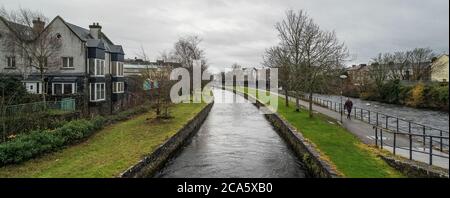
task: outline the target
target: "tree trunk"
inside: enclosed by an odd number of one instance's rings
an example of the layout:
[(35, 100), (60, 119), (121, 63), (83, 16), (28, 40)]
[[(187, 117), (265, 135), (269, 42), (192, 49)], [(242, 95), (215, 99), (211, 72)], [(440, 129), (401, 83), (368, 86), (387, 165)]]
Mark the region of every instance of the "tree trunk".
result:
[(312, 101), (313, 94), (311, 90), (309, 93), (309, 117), (312, 118), (313, 116), (313, 109), (312, 104), (313, 106), (313, 99)]
[(289, 107), (289, 101), (288, 90), (286, 89), (284, 89), (285, 93), (284, 96), (285, 94), (285, 106), (288, 107)]
[(296, 112), (300, 112), (300, 108), (299, 97), (299, 93), (297, 90), (296, 95)]
[(46, 86), (44, 78), (44, 75), (42, 71), (41, 72), (41, 84), (42, 88), (41, 92), (43, 93), (41, 93), (43, 101), (44, 109), (48, 108), (47, 107), (46, 102), (46, 94), (45, 96), (46, 90)]
[(156, 113), (157, 117), (159, 117), (161, 113), (160, 107), (158, 103), (157, 105), (156, 109)]

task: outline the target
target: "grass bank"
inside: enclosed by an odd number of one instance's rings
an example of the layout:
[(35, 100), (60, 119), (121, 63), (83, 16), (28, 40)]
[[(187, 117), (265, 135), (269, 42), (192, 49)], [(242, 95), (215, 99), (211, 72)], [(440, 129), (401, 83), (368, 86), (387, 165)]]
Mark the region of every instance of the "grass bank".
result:
[(128, 168), (136, 163), (146, 155), (154, 150), (166, 140), (172, 136), (207, 105), (206, 104), (178, 104), (173, 106), (170, 110), (174, 118), (167, 121), (151, 121), (155, 116), (154, 112), (145, 113), (127, 121), (111, 125), (98, 132), (87, 140), (79, 144), (67, 148), (55, 153), (50, 154), (16, 165), (10, 165), (0, 168), (0, 177), (21, 177), (52, 178), (79, 177), (77, 178), (93, 177), (100, 178), (117, 176)]
[[(378, 150), (370, 147), (362, 143), (358, 138), (336, 123), (334, 119), (316, 113), (314, 118), (309, 118), (308, 112), (304, 109), (300, 112), (295, 112), (295, 103), (290, 102), (289, 107), (286, 107), (284, 98), (278, 97), (278, 114), (286, 120), (300, 132), (303, 136), (316, 145), (320, 152), (334, 165), (336, 169), (346, 177), (355, 178), (392, 178), (403, 177), (403, 175), (391, 167), (380, 158), (377, 155)], [(239, 88), (239, 91), (248, 93), (248, 88)], [(260, 99), (268, 96), (257, 96)]]

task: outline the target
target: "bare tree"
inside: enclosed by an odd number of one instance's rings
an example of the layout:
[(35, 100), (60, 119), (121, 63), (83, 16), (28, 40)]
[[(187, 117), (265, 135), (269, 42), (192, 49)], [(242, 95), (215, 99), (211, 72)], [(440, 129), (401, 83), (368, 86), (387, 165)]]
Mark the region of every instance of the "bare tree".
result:
[(373, 63), (370, 65), (368, 73), (370, 77), (370, 78), (374, 83), (376, 90), (377, 93), (380, 93), (382, 87), (387, 79), (388, 79), (390, 70), (389, 68), (389, 64), (390, 60), (389, 54), (385, 54), (379, 53), (380, 54), (372, 59)]
[[(170, 90), (174, 82), (170, 80), (170, 74), (173, 68), (169, 66), (164, 66), (156, 68), (151, 67), (147, 66), (141, 73), (142, 80), (149, 82), (153, 82), (153, 87), (151, 88), (153, 91), (151, 101), (156, 111), (157, 119), (167, 119), (171, 118), (169, 110), (171, 103), (170, 94)], [(144, 48), (141, 45), (141, 50), (139, 56), (143, 61), (148, 62), (149, 60)]]
[(24, 72), (27, 67), (31, 68), (30, 72), (37, 71), (39, 74), (42, 87), (42, 99), (45, 104), (46, 98), (46, 87), (45, 79), (47, 73), (57, 68), (60, 63), (59, 55), (61, 44), (59, 36), (48, 26), (45, 29), (45, 25), (49, 20), (41, 13), (22, 8), (18, 10), (8, 11), (4, 8), (0, 8), (0, 16), (10, 23), (11, 29), (6, 36), (5, 43), (5, 48), (19, 54), (24, 59)]
[[(309, 97), (309, 115), (313, 118), (312, 99), (313, 93), (327, 88), (331, 78), (337, 78), (338, 74), (343, 66), (342, 64), (348, 56), (348, 51), (344, 44), (338, 41), (335, 33), (322, 30), (304, 11), (295, 12), (291, 10), (286, 12), (286, 18), (275, 26), (279, 34), (280, 42), (280, 48), (269, 49), (267, 54), (270, 56), (266, 59), (273, 63), (279, 67), (286, 67), (285, 72), (281, 71), (282, 76), (284, 72), (288, 75), (280, 78), (287, 82), (284, 86), (296, 92), (297, 110), (299, 110), (299, 98), (301, 94), (308, 93)], [(272, 55), (278, 53), (278, 57)], [(276, 61), (271, 60), (274, 56)]]
[(263, 57), (263, 65), (270, 68), (277, 68), (278, 70), (278, 76), (279, 84), (282, 88), (286, 97), (285, 98), (285, 106), (289, 106), (288, 96), (291, 89), (292, 82), (290, 82), (290, 78), (292, 77), (291, 72), (290, 74), (291, 66), (289, 60), (289, 56), (287, 50), (284, 49), (278, 46), (275, 46), (268, 49), (266, 49), (266, 51)]
[[(199, 37), (194, 35), (182, 37), (174, 44), (173, 58), (178, 62), (181, 63), (184, 68), (188, 69), (190, 74), (191, 84), (191, 94), (194, 88), (193, 85), (193, 73), (194, 61), (200, 61), (201, 67), (201, 71), (202, 73), (208, 69), (207, 61), (204, 50), (200, 46), (201, 41), (202, 41)], [(202, 83), (202, 89), (205, 83)]]
[(433, 57), (435, 57), (435, 53), (431, 49), (427, 48), (416, 48), (410, 52), (410, 62), (412, 67), (413, 75), (413, 80), (428, 80), (428, 79), (430, 73), (431, 65), (430, 63)]
[[(299, 99), (300, 95), (305, 91), (305, 84), (301, 83), (305, 80), (302, 74), (304, 71), (305, 50), (303, 44), (304, 34), (308, 24), (313, 22), (312, 21), (303, 10), (298, 11), (297, 13), (292, 10), (286, 11), (286, 17), (283, 21), (276, 24), (275, 27), (277, 29), (281, 43), (282, 49), (286, 50), (288, 57), (284, 61), (287, 67), (287, 71), (290, 75), (285, 86), (288, 89), (295, 91), (296, 105), (296, 110), (299, 111), (300, 110)], [(289, 90), (284, 90), (287, 97), (287, 91)], [(288, 105), (287, 98), (286, 99), (286, 105)]]
[(390, 56), (391, 61), (394, 63), (394, 66), (390, 68), (391, 72), (391, 78), (395, 80), (397, 79), (399, 80), (403, 80), (407, 78), (406, 73), (406, 72), (409, 68), (410, 64), (410, 61), (409, 61), (411, 53), (408, 50), (407, 52), (397, 51), (399, 52), (395, 52), (391, 55)]
[[(322, 90), (328, 87), (329, 80), (337, 77), (343, 67), (342, 64), (348, 56), (348, 51), (344, 43), (341, 43), (337, 38), (335, 32), (322, 31), (319, 26), (311, 19), (304, 19), (307, 23), (304, 28), (301, 41), (304, 57), (301, 65), (303, 66), (302, 72), (304, 76), (304, 86), (305, 92), (309, 94), (309, 113), (310, 117), (313, 117), (313, 113), (312, 104), (313, 104), (312, 97), (314, 92)], [(309, 18), (307, 15), (303, 15), (302, 18)]]

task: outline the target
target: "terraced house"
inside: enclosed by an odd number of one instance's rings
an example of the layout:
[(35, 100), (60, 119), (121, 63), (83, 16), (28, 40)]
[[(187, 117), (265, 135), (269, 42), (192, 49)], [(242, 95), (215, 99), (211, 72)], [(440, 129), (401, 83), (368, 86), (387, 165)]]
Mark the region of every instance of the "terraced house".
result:
[(77, 106), (82, 108), (85, 112), (92, 114), (109, 114), (124, 107), (127, 98), (126, 93), (126, 85), (123, 72), (124, 52), (122, 46), (114, 44), (102, 31), (102, 26), (98, 23), (94, 23), (87, 29), (81, 27), (67, 22), (57, 15), (46, 27), (44, 22), (39, 19), (33, 20), (33, 26), (29, 27), (8, 21), (2, 18), (0, 21), (0, 43), (5, 42), (5, 35), (10, 31), (22, 32), (27, 31), (31, 32), (35, 29), (51, 30), (52, 34), (58, 41), (60, 45), (56, 54), (55, 61), (45, 61), (48, 66), (48, 70), (45, 74), (45, 83), (42, 83), (41, 74), (37, 69), (30, 65), (35, 64), (18, 49), (14, 49), (11, 47), (4, 47), (0, 49), (0, 72), (8, 75), (12, 75), (22, 79), (27, 90), (32, 93), (39, 94), (43, 91), (47, 93), (48, 97), (54, 100), (69, 97), (77, 98)]

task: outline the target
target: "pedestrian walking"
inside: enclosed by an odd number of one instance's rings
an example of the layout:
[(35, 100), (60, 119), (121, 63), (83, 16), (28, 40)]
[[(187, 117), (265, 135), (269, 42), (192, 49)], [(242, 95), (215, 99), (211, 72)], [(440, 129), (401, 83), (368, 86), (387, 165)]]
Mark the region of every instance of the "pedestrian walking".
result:
[(347, 99), (344, 105), (344, 109), (347, 110), (347, 119), (351, 119), (351, 113), (353, 105), (352, 101), (348, 98)]

